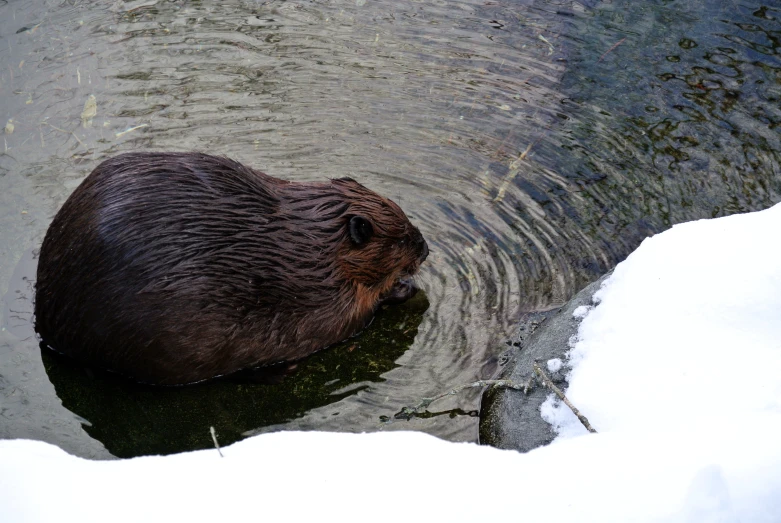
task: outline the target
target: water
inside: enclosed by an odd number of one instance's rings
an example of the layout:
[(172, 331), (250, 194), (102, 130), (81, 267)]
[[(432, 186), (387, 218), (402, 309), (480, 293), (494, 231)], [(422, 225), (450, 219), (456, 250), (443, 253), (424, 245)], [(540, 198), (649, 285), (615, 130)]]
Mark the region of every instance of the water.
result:
[[(402, 407), (474, 379), (490, 377), (522, 314), (555, 307), (626, 256), (643, 238), (679, 222), (765, 208), (780, 200), (781, 9), (778, 2), (678, 1), (588, 3), (547, 1), (159, 2), (18, 1), (0, 2), (0, 125), (6, 125), (0, 156), (0, 293), (6, 296), (0, 336), (0, 437), (32, 437), (89, 457), (126, 456), (210, 447), (209, 426), (214, 426), (223, 444), (253, 433), (279, 429), (366, 430), (422, 430), (456, 442), (476, 440), (478, 392), (436, 402), (427, 414), (405, 421), (393, 417)], [(35, 252), (52, 217), (72, 189), (102, 159), (122, 151), (139, 150), (196, 150), (227, 155), (278, 177), (304, 181), (350, 176), (398, 202), (430, 243), (431, 253), (418, 280), (425, 292), (413, 302), (385, 311), (362, 336), (307, 360), (297, 374), (274, 386), (222, 383), (179, 389), (149, 389), (88, 372), (40, 351), (29, 325)]]

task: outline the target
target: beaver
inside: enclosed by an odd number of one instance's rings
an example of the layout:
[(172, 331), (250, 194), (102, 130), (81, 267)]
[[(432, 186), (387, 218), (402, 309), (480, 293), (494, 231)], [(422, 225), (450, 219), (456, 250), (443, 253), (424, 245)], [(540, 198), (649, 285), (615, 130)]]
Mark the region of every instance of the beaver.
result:
[(123, 374), (145, 383), (172, 385), (192, 383), (278, 362), (292, 362), (353, 335), (369, 324), (379, 304), (404, 302), (418, 290), (412, 279), (429, 252), (426, 241), (396, 204), (347, 177), (320, 183), (291, 182), (275, 178), (227, 158), (198, 153), (148, 153), (125, 153), (100, 163), (70, 196), (51, 222), (40, 249), (36, 286), (35, 327), (45, 345), (88, 364)]

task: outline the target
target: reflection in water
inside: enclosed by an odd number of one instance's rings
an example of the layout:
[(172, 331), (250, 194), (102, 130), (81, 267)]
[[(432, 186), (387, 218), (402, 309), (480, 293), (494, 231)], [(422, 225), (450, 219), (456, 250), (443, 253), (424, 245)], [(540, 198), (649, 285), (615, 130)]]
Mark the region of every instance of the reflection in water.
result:
[[(47, 373), (64, 407), (90, 422), (84, 428), (89, 435), (103, 443), (112, 454), (118, 457), (172, 453), (212, 447), (209, 426), (215, 426), (221, 445), (227, 445), (241, 438), (246, 432), (299, 417), (312, 408), (332, 404), (361, 391), (382, 380), (382, 375), (397, 366), (395, 362), (412, 343), (428, 303), (421, 292), (415, 298), (401, 306), (387, 309), (378, 314), (370, 330), (360, 337), (351, 339), (303, 360), (296, 372), (276, 384), (254, 384), (243, 381), (218, 380), (187, 387), (156, 387), (141, 385), (108, 373), (97, 373), (76, 364), (44, 347), (40, 353)], [(339, 418), (339, 407), (331, 407), (330, 416)]]
[[(0, 147), (0, 292), (23, 253), (38, 244), (52, 215), (79, 181), (106, 156), (128, 150), (197, 150), (230, 156), (277, 176), (302, 181), (348, 176), (397, 201), (428, 240), (432, 252), (419, 279), (430, 303), (411, 348), (367, 388), (324, 408), (311, 403), (296, 419), (273, 421), (265, 429), (375, 430), (381, 416), (391, 416), (401, 407), (484, 375), (523, 313), (554, 307), (627, 255), (645, 237), (681, 221), (767, 207), (779, 200), (780, 108), (779, 8), (722, 0), (586, 3), (559, 0), (394, 2), (258, 1), (196, 2), (144, 0), (124, 2), (21, 0), (0, 5), (0, 118), (14, 122)], [(46, 381), (40, 362), (17, 358), (24, 345), (8, 332), (0, 332), (0, 360), (6, 381), (0, 392), (45, 397), (45, 389), (12, 376), (32, 376), (34, 384)], [(425, 416), (381, 427), (422, 430), (453, 440), (476, 440), (474, 417)], [(477, 392), (437, 407), (471, 412)], [(60, 442), (72, 435), (65, 429), (51, 428), (50, 441)], [(25, 434), (16, 420), (1, 434)], [(53, 411), (51, 419), (71, 419)]]

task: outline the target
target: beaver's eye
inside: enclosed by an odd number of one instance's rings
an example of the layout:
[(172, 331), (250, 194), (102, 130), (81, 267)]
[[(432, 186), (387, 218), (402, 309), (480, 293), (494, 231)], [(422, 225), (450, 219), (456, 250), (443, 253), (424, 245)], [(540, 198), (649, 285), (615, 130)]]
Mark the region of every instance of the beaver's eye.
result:
[(398, 242), (399, 246), (405, 246), (407, 243), (407, 238), (403, 238)]
[(349, 222), (348, 228), (350, 237), (354, 245), (359, 246), (364, 245), (371, 237), (373, 233), (373, 228), (370, 222), (366, 219), (360, 216), (353, 216)]

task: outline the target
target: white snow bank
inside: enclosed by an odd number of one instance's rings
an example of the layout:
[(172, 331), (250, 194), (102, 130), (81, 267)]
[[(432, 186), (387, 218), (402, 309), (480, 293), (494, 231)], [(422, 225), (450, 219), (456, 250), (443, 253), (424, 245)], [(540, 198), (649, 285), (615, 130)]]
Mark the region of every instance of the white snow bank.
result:
[(664, 521), (688, 522), (729, 521), (776, 522), (781, 511), (781, 447), (776, 436), (781, 428), (781, 418), (756, 420), (759, 433), (747, 445), (745, 428), (730, 426), (715, 434), (675, 433), (598, 434), (561, 442), (524, 454), (470, 444), (449, 443), (424, 434), (408, 432), (364, 434), (304, 433), (296, 432), (261, 435), (223, 449), (224, 459), (214, 449), (165, 457), (146, 457), (123, 461), (98, 462), (76, 458), (49, 444), (29, 441), (0, 441), (0, 508), (3, 522), (104, 522), (175, 521), (200, 522), (233, 521), (437, 521), (448, 522), (503, 521), (587, 522)]
[(600, 433), (587, 435), (572, 414), (549, 401), (545, 412), (561, 431), (554, 444), (525, 454), (472, 445), (448, 443), (419, 433), (336, 434), (328, 433), (280, 433), (257, 436), (223, 449), (224, 459), (215, 450), (110, 462), (85, 461), (41, 442), (0, 440), (0, 522), (73, 522), (277, 520), (302, 521), (489, 521), (493, 519), (555, 522), (562, 521), (781, 522), (781, 338), (781, 256), (775, 239), (781, 226), (781, 205), (759, 213), (685, 224), (645, 241), (615, 272), (598, 294), (599, 305), (579, 311), (584, 318), (571, 354), (570, 397)]
[[(600, 304), (591, 309), (581, 324), (569, 361), (575, 366), (570, 375), (567, 396), (588, 418), (597, 431), (646, 430), (651, 426), (686, 431), (696, 426), (720, 432), (725, 424), (747, 423), (746, 416), (781, 414), (781, 243), (777, 240), (781, 227), (781, 204), (765, 211), (677, 225), (670, 230), (645, 240), (614, 272), (594, 298)], [(565, 406), (560, 406), (551, 418), (562, 437), (586, 433), (583, 427)]]

